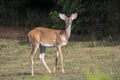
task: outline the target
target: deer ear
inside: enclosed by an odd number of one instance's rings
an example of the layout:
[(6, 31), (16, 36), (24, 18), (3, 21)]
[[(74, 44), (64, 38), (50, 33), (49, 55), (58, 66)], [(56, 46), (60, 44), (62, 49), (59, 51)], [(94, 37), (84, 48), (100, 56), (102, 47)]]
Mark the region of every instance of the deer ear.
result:
[(70, 18), (73, 20), (77, 18), (77, 13), (75, 13), (71, 15)]
[(65, 14), (59, 13), (59, 17), (63, 20), (65, 20), (66, 17)]

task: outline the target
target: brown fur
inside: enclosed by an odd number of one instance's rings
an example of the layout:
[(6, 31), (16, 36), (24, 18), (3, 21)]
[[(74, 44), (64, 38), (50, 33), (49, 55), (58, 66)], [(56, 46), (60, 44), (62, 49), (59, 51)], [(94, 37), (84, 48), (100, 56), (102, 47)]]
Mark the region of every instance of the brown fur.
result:
[(28, 35), (29, 41), (33, 44), (31, 45), (36, 45), (40, 44), (40, 40), (41, 41), (44, 43), (50, 44), (54, 44), (56, 47), (56, 45), (60, 45), (61, 44), (63, 40), (62, 39), (63, 37), (66, 38), (67, 41), (67, 39), (66, 32), (63, 30), (57, 30), (46, 28), (42, 28), (38, 27), (34, 29), (28, 33)]

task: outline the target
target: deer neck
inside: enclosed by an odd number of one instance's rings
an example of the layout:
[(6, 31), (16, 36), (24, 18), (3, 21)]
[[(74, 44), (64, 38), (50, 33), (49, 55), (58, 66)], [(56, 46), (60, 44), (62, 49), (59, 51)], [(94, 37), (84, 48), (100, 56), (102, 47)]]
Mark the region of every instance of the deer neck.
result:
[(71, 34), (71, 25), (69, 26), (65, 29), (67, 39), (69, 39)]

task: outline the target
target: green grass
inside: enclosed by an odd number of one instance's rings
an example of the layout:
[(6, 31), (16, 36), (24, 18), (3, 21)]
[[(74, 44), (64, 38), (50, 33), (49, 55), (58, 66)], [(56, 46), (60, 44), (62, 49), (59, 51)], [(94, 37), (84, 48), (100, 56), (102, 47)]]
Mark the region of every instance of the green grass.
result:
[[(69, 44), (67, 46), (63, 47), (62, 52), (63, 52), (65, 69), (66, 73), (64, 74), (61, 73), (61, 69), (60, 62), (58, 64), (58, 69), (56, 73), (49, 74), (41, 62), (39, 61), (38, 57), (39, 49), (35, 56), (34, 63), (35, 75), (33, 78), (31, 75), (31, 69), (30, 64), (31, 66), (30, 59), (30, 48), (28, 44), (25, 43), (27, 42), (20, 40), (14, 40), (0, 39), (0, 80), (91, 80), (86, 78), (91, 75), (91, 72), (95, 71), (94, 75), (101, 75), (101, 74), (107, 75), (113, 79), (111, 80), (120, 80), (120, 45), (116, 42), (99, 41), (95, 41), (95, 45), (96, 44), (95, 46), (92, 41), (87, 42), (69, 42)], [(45, 59), (49, 67), (53, 70), (55, 57), (56, 53), (56, 49), (54, 48), (47, 48)], [(96, 74), (95, 70), (96, 72), (95, 66), (98, 66), (100, 71), (102, 71), (102, 73)], [(89, 75), (86, 75), (86, 73), (85, 68), (87, 71), (87, 68), (90, 68), (90, 70), (88, 70)]]
[(92, 68), (85, 68), (85, 75), (87, 80), (111, 80), (111, 76), (101, 71), (98, 67), (93, 67), (95, 68), (90, 69)]

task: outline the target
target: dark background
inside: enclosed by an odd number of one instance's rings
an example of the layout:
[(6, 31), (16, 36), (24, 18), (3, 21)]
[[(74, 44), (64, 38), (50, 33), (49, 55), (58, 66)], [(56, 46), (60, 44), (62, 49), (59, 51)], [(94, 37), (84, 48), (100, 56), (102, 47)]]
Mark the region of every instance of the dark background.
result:
[(3, 26), (12, 27), (10, 26), (25, 28), (31, 28), (39, 26), (41, 26), (56, 29), (64, 29), (65, 23), (64, 25), (64, 21), (60, 20), (59, 16), (58, 15), (61, 11), (61, 13), (65, 13), (68, 17), (69, 16), (73, 13), (77, 12), (78, 13), (78, 17), (77, 18), (73, 23), (72, 28), (72, 32), (73, 34), (82, 35), (88, 35), (93, 38), (98, 39), (104, 38), (107, 37), (107, 38), (109, 37), (113, 39), (118, 37), (120, 34), (120, 0), (0, 0), (0, 25)]

